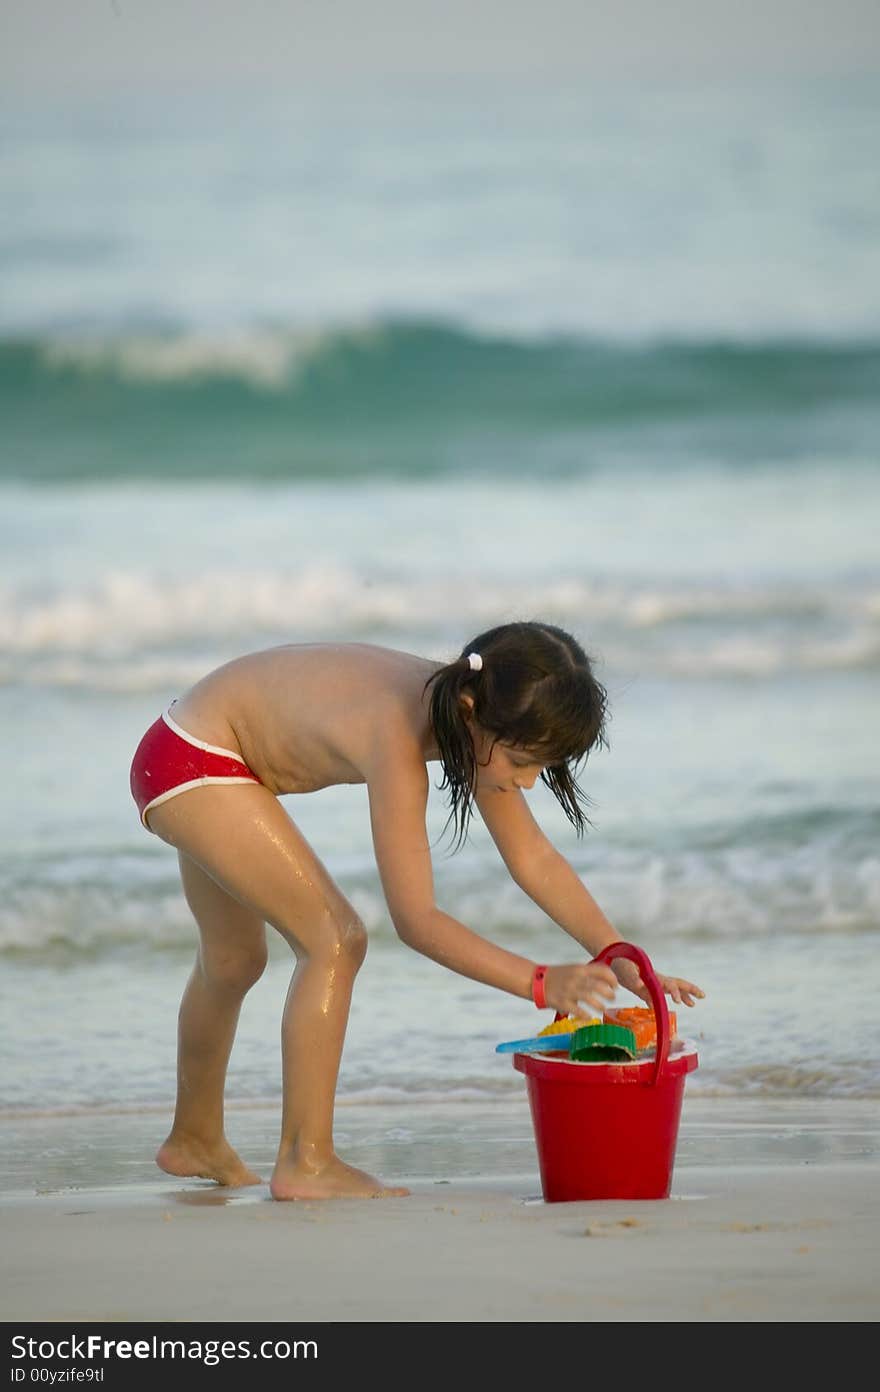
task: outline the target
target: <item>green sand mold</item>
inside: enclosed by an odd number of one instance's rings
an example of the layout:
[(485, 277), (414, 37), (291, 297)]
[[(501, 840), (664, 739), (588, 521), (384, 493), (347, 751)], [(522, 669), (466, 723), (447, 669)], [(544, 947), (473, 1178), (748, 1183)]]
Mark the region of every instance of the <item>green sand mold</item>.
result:
[(634, 1032), (627, 1027), (607, 1024), (584, 1026), (573, 1033), (569, 1047), (569, 1059), (578, 1062), (625, 1062), (635, 1060), (637, 1051)]

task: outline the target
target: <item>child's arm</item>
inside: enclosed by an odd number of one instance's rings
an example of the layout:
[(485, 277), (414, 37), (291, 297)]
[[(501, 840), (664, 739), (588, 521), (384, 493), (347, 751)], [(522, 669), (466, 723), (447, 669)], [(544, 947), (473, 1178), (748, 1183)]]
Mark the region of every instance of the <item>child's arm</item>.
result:
[[(367, 772), (372, 832), (378, 868), (392, 920), (400, 938), (411, 947), (457, 973), (529, 1000), (536, 963), (491, 943), (442, 910), (435, 904), (432, 865), (425, 823), (429, 778), (421, 751), (396, 741), (393, 752), (386, 745), (386, 758), (377, 757)], [(544, 984), (546, 1003), (563, 1013), (582, 1014), (584, 1005), (600, 1010), (613, 997), (616, 980), (608, 965), (583, 963), (548, 968)]]
[[(522, 792), (479, 792), (475, 801), (513, 879), (543, 911), (594, 956), (606, 946), (621, 939), (566, 858), (552, 844), (535, 821)], [(694, 997), (703, 998), (704, 992), (690, 981), (658, 974), (661, 985), (677, 1004), (694, 1005)], [(625, 960), (616, 960), (614, 967), (621, 984), (644, 999), (649, 1000), (649, 994), (634, 964)]]

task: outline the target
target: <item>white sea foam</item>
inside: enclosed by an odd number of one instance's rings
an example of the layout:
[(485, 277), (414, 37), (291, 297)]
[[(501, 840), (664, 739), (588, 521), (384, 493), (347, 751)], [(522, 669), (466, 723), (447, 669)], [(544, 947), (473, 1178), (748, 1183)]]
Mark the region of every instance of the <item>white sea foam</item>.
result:
[(333, 337), (332, 331), (295, 331), (260, 327), (240, 328), (182, 331), (170, 335), (129, 333), (119, 337), (58, 338), (45, 344), (44, 357), (48, 366), (56, 368), (72, 367), (84, 373), (114, 373), (124, 380), (143, 382), (185, 382), (207, 377), (231, 377), (264, 389), (278, 388), (291, 380), (299, 369)]
[(500, 615), (539, 613), (560, 622), (591, 629), (608, 665), (671, 676), (737, 675), (759, 677), (785, 671), (856, 670), (880, 665), (880, 600), (874, 584), (838, 583), (822, 587), (697, 585), (645, 586), (577, 579), (516, 581), (487, 575), (476, 585), (473, 578), (445, 575), (394, 577), (342, 564), (316, 563), (292, 571), (208, 569), (180, 580), (142, 571), (109, 571), (92, 584), (47, 586), (40, 593), (9, 583), (0, 590), (0, 680), (113, 690), (152, 690), (200, 676), (224, 644), (248, 646), (345, 634), (396, 644), (402, 635), (445, 648), (450, 613), (462, 632), (494, 621)]
[[(871, 934), (880, 920), (880, 859), (870, 845), (867, 823), (857, 842), (852, 830), (832, 824), (809, 831), (797, 824), (774, 835), (781, 844), (768, 845), (767, 822), (757, 824), (748, 842), (715, 850), (651, 851), (642, 846), (622, 847), (612, 839), (585, 879), (600, 902), (614, 906), (618, 930), (635, 941), (654, 941), (660, 923), (679, 942), (760, 941), (765, 934), (789, 932), (803, 939)], [(56, 957), (190, 951), (194, 926), (178, 885), (174, 858), (139, 863), (116, 855), (101, 863), (69, 864), (57, 874), (51, 861), (36, 864), (25, 874), (20, 866), (0, 867), (0, 952), (53, 961)], [(437, 893), (446, 910), (516, 950), (532, 952), (548, 928), (545, 914), (507, 877), (485, 864), (478, 850), (452, 871), (441, 859), (436, 863)], [(374, 871), (336, 876), (376, 944), (393, 943), (396, 935)]]

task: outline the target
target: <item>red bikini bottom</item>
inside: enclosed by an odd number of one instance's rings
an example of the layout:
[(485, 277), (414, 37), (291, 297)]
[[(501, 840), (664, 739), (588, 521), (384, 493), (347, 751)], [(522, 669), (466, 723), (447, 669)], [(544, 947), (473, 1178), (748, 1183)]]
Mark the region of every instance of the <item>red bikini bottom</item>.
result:
[(144, 826), (149, 830), (147, 815), (151, 809), (177, 795), (194, 787), (215, 784), (239, 784), (261, 782), (239, 756), (229, 750), (208, 744), (193, 737), (176, 724), (168, 713), (164, 713), (144, 735), (135, 753), (131, 768), (130, 787)]

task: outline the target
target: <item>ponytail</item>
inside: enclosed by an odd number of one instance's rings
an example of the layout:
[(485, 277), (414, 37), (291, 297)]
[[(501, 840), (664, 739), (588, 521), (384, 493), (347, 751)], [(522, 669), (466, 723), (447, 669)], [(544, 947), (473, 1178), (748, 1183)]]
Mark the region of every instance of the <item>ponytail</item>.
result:
[(455, 849), (459, 848), (466, 838), (477, 781), (476, 755), (472, 737), (464, 716), (462, 696), (467, 694), (475, 699), (474, 680), (477, 674), (468, 657), (464, 654), (453, 662), (443, 667), (429, 679), (425, 689), (432, 687), (429, 713), (432, 730), (438, 746), (444, 776), (439, 791), (449, 790), (450, 815), (444, 829), (453, 821), (456, 831)]

